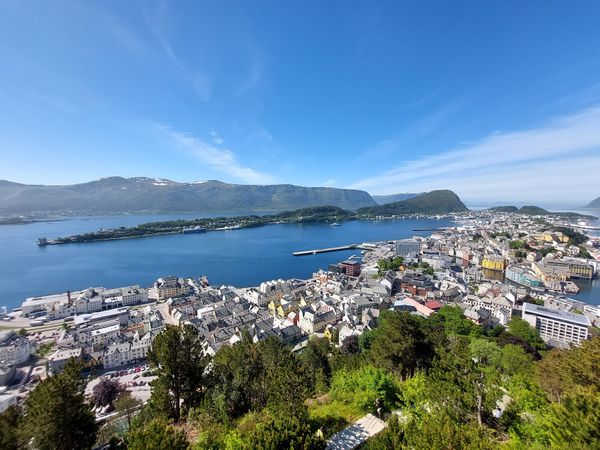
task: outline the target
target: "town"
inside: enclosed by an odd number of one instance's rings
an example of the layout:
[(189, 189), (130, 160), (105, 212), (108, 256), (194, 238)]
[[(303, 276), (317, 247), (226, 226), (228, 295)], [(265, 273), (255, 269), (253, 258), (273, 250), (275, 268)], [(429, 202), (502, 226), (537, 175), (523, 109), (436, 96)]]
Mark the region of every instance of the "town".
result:
[[(93, 374), (121, 374), (134, 395), (145, 401), (149, 397), (151, 374), (145, 366), (147, 354), (155, 337), (168, 325), (192, 324), (203, 338), (205, 355), (215, 355), (220, 348), (238, 342), (247, 331), (255, 343), (275, 335), (300, 352), (312, 336), (324, 337), (339, 346), (350, 336), (358, 336), (376, 326), (381, 311), (391, 309), (429, 317), (445, 305), (459, 306), (469, 320), (483, 327), (504, 326), (516, 315), (528, 322), (549, 346), (563, 348), (580, 344), (600, 322), (600, 306), (583, 303), (572, 298), (578, 289), (572, 279), (593, 279), (598, 271), (598, 240), (591, 239), (553, 217), (481, 211), (458, 216), (456, 226), (435, 231), (430, 236), (360, 244), (361, 254), (315, 272), (310, 279), (269, 280), (255, 287), (211, 286), (207, 278), (161, 277), (146, 289), (137, 285), (111, 289), (100, 287), (26, 299), (16, 313), (5, 314), (3, 323), (13, 327), (0, 333), (0, 411), (24, 399), (40, 380), (60, 371), (71, 357), (83, 361)], [(88, 391), (95, 385), (92, 379)]]

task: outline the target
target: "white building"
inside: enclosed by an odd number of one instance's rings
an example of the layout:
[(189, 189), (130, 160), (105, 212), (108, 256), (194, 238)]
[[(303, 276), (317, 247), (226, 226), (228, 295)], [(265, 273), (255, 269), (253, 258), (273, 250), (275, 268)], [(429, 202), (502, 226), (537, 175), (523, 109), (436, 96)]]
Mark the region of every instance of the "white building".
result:
[(524, 303), (522, 318), (539, 331), (540, 335), (543, 340), (551, 345), (572, 344), (578, 345), (584, 340), (588, 338), (588, 327), (592, 326), (589, 319), (586, 315), (572, 313), (548, 308), (529, 303)]
[(29, 359), (31, 352), (31, 346), (29, 341), (26, 337), (18, 335), (15, 331), (10, 330), (8, 331), (0, 331), (0, 361), (5, 365), (11, 365), (9, 364), (17, 365), (23, 363)]
[(108, 343), (117, 339), (119, 335), (120, 331), (120, 326), (121, 325), (117, 324), (112, 325), (97, 329), (91, 331), (91, 336), (92, 342), (94, 346), (102, 345), (106, 345)]
[(48, 359), (48, 366), (50, 371), (56, 373), (61, 371), (70, 359), (76, 359), (81, 360), (83, 357), (83, 348), (72, 348), (70, 349), (60, 349), (54, 352)]

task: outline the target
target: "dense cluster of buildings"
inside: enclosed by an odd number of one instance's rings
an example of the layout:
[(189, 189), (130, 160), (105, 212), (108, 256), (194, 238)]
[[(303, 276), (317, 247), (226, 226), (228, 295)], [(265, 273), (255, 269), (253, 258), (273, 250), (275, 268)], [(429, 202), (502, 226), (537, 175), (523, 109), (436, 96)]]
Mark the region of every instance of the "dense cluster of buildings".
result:
[[(90, 364), (109, 370), (144, 361), (155, 337), (168, 325), (193, 324), (203, 338), (204, 352), (213, 356), (222, 346), (235, 344), (247, 333), (255, 342), (274, 335), (299, 351), (313, 335), (326, 337), (339, 345), (350, 336), (357, 336), (376, 326), (381, 311), (391, 309), (429, 317), (445, 305), (457, 306), (463, 309), (465, 317), (482, 326), (506, 325), (515, 316), (521, 317), (539, 331), (541, 337), (552, 346), (578, 345), (589, 336), (589, 327), (600, 322), (600, 308), (565, 298), (564, 294), (573, 291), (572, 279), (596, 277), (599, 261), (582, 257), (583, 248), (574, 246), (566, 234), (544, 230), (548, 222), (521, 215), (481, 213), (463, 220), (460, 226), (438, 230), (426, 237), (362, 244), (363, 259), (349, 259), (315, 272), (310, 279), (268, 280), (255, 287), (210, 286), (207, 280), (171, 276), (160, 278), (148, 289), (132, 286), (114, 289), (92, 288), (81, 291), (26, 299), (22, 306), (23, 316), (51, 321), (64, 320), (65, 327), (52, 339), (53, 349), (46, 359), (49, 372), (59, 372), (70, 358), (84, 359)], [(14, 373), (14, 367), (26, 362), (33, 351), (29, 337), (11, 331), (0, 333), (0, 385), (6, 384)], [(382, 270), (381, 260), (393, 262), (393, 269)]]

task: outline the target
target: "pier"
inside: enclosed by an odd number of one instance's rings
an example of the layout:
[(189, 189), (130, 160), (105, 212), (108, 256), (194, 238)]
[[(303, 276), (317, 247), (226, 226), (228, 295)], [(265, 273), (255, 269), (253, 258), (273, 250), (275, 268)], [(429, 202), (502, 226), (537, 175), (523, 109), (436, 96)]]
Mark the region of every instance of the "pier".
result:
[(315, 255), (321, 253), (334, 252), (339, 251), (356, 249), (358, 244), (350, 244), (350, 245), (320, 249), (293, 252), (293, 255), (296, 256)]

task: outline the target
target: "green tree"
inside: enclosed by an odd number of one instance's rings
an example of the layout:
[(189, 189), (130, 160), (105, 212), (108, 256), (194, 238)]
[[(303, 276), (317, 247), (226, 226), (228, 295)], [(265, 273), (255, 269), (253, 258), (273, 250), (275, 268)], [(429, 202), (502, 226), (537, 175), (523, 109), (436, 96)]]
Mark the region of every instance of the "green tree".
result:
[(416, 370), (426, 367), (429, 363), (433, 350), (425, 338), (418, 320), (412, 315), (407, 312), (386, 311), (381, 313), (379, 326), (375, 330), (370, 350), (370, 355), (374, 364), (390, 371), (402, 378), (406, 378), (414, 374)]
[(310, 380), (310, 386), (314, 393), (323, 393), (328, 389), (332, 370), (329, 362), (330, 346), (329, 341), (324, 338), (318, 338), (312, 337), (309, 341), (306, 347), (301, 354), (301, 361), (306, 373)]
[(440, 413), (432, 413), (425, 417), (419, 422), (411, 422), (406, 431), (407, 448), (422, 449), (441, 449), (464, 450), (492, 450), (497, 448), (497, 444), (493, 442), (491, 431), (479, 425), (475, 422), (466, 422), (457, 421), (450, 416), (442, 412)]
[(540, 337), (539, 333), (536, 329), (532, 327), (525, 321), (517, 317), (513, 317), (508, 324), (508, 329), (511, 334), (517, 337), (522, 339), (530, 345), (538, 350), (542, 350), (546, 348), (546, 345)]
[(114, 404), (117, 412), (125, 416), (128, 424), (128, 429), (131, 429), (131, 420), (134, 413), (142, 404), (142, 402), (136, 398), (132, 396), (130, 392), (123, 392), (117, 399)]
[(148, 353), (148, 358), (151, 364), (159, 368), (157, 379), (152, 382), (153, 388), (153, 394), (151, 400), (152, 407), (176, 421), (180, 420), (182, 407), (186, 411), (200, 402), (203, 394), (204, 373), (207, 363), (207, 358), (203, 355), (202, 340), (194, 326), (187, 324), (181, 327), (167, 326), (155, 339), (151, 349)]
[(353, 405), (366, 412), (376, 412), (377, 407), (376, 405), (378, 398), (382, 401), (385, 408), (389, 410), (396, 406), (399, 391), (399, 387), (397, 381), (390, 373), (383, 369), (367, 365), (353, 371), (341, 370), (335, 373), (332, 381), (331, 392), (331, 396), (334, 400)]
[(568, 397), (560, 404), (553, 404), (551, 410), (549, 417), (549, 439), (554, 448), (575, 449), (581, 450), (588, 449), (600, 449), (600, 396), (596, 395), (591, 397), (580, 396)]
[(163, 419), (153, 419), (146, 425), (133, 430), (127, 435), (126, 442), (128, 450), (188, 450), (190, 447), (184, 432), (170, 425)]
[(94, 444), (97, 431), (97, 425), (90, 405), (84, 401), (84, 383), (80, 376), (81, 365), (71, 360), (67, 365), (62, 373), (48, 378), (44, 381), (38, 384), (28, 397), (25, 403), (25, 413), (24, 428), (27, 435), (32, 439), (33, 447), (39, 450), (52, 450), (58, 448), (66, 450), (77, 449), (90, 449)]
[(21, 410), (16, 406), (12, 405), (0, 414), (0, 448), (4, 450), (24, 450), (28, 447), (23, 443), (23, 437), (20, 432), (23, 421), (23, 416)]
[(326, 443), (322, 436), (312, 430), (307, 422), (295, 417), (281, 417), (259, 425), (256, 430), (243, 445), (243, 449), (255, 449), (276, 450), (283, 449), (306, 450), (321, 450), (326, 448)]

